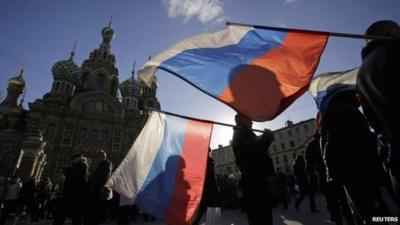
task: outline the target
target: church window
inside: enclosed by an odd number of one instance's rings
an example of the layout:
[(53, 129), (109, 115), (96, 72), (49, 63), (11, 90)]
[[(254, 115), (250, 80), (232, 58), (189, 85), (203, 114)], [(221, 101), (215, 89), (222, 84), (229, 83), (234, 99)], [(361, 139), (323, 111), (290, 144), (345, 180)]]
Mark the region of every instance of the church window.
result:
[(65, 83), (62, 82), (61, 85), (60, 90), (61, 92), (65, 92)]
[(116, 87), (116, 81), (117, 80), (113, 79), (111, 84), (111, 88), (110, 93), (112, 96), (114, 93), (114, 91)]
[(86, 135), (86, 128), (81, 128), (80, 131), (80, 135), (79, 133), (80, 139), (84, 139)]
[(97, 90), (102, 90), (104, 89), (105, 81), (105, 75), (103, 74), (99, 74), (97, 78), (96, 85)]
[(58, 91), (60, 84), (59, 82), (56, 82), (55, 89), (55, 91)]
[(53, 135), (55, 131), (55, 125), (53, 124), (48, 124), (46, 131), (46, 134), (49, 135)]
[(97, 137), (97, 130), (93, 129), (91, 132), (90, 138), (92, 139), (96, 139)]
[(108, 131), (104, 130), (102, 132), (102, 141), (103, 143), (107, 142), (108, 136)]
[(82, 88), (85, 89), (88, 87), (88, 73), (84, 73), (82, 76)]
[(133, 135), (129, 135), (128, 139), (128, 143), (131, 144), (133, 143)]
[(290, 147), (294, 147), (294, 141), (290, 141)]

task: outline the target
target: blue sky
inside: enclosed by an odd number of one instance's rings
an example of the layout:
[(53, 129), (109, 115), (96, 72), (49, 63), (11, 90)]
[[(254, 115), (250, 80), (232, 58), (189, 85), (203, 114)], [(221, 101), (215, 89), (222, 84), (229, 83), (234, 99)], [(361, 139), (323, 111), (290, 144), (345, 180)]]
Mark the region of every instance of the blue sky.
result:
[[(100, 30), (108, 24), (109, 17), (113, 16), (112, 27), (117, 35), (112, 42), (112, 51), (116, 57), (120, 82), (130, 77), (133, 59), (137, 61), (137, 68), (145, 62), (149, 55), (156, 55), (182, 39), (204, 32), (209, 32), (222, 29), (227, 21), (273, 26), (298, 28), (362, 34), (369, 24), (379, 19), (389, 19), (400, 22), (400, 1), (394, 0), (262, 0), (146, 0), (139, 1), (123, 0), (118, 1), (104, 0), (1, 0), (0, 5), (0, 89), (4, 98), (7, 80), (18, 72), (22, 61), (27, 60), (25, 79), (29, 83), (25, 102), (31, 102), (49, 91), (52, 83), (51, 66), (60, 59), (67, 59), (74, 42), (78, 42), (74, 60), (79, 66), (93, 49), (98, 47), (101, 41)], [(228, 123), (233, 123), (234, 110), (202, 93), (170, 74), (160, 71), (156, 74), (159, 79), (158, 97), (161, 103), (162, 109), (180, 114)], [(358, 66), (360, 62), (360, 51), (365, 42), (359, 40), (331, 37), (316, 74), (324, 72), (344, 70)], [(297, 122), (316, 116), (316, 108), (310, 94), (306, 93), (284, 112), (273, 121), (262, 123), (256, 123), (254, 127), (260, 129), (267, 128), (275, 130), (283, 126), (287, 119)], [(232, 134), (232, 128), (216, 126), (213, 133), (212, 147), (229, 142)]]

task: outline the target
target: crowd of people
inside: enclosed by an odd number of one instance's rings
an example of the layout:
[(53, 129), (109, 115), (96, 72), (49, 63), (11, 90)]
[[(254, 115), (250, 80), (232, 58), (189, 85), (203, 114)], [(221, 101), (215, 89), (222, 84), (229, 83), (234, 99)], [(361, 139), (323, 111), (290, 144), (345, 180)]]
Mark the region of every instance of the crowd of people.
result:
[(71, 220), (73, 225), (96, 225), (108, 221), (117, 221), (117, 223), (122, 225), (130, 223), (129, 221), (141, 217), (143, 221), (149, 221), (154, 220), (154, 218), (140, 211), (135, 206), (119, 206), (119, 198), (118, 193), (114, 193), (109, 189), (104, 186), (112, 171), (112, 164), (106, 157), (105, 151), (99, 151), (92, 159), (92, 170), (90, 170), (87, 158), (79, 154), (72, 156), (69, 166), (65, 170), (64, 174), (57, 178), (53, 183), (48, 176), (39, 181), (33, 177), (24, 183), (16, 176), (9, 178), (3, 176), (0, 180), (0, 225), (3, 225), (16, 219), (26, 218), (30, 222), (38, 222), (44, 220), (50, 220), (55, 225), (63, 225), (67, 220)]

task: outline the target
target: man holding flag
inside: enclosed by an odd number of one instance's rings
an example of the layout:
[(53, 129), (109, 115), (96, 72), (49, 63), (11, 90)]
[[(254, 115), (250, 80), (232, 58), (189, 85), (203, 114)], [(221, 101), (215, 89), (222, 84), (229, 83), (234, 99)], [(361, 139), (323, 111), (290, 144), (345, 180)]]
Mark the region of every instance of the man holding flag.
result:
[(244, 206), (248, 219), (249, 225), (272, 225), (272, 208), (273, 204), (268, 192), (269, 191), (268, 180), (275, 174), (272, 162), (268, 152), (269, 147), (274, 138), (272, 132), (266, 130), (261, 137), (257, 137), (251, 130), (252, 126), (252, 121), (248, 118), (240, 114), (236, 114), (235, 120), (237, 125), (234, 129), (234, 132), (232, 140), (232, 147), (238, 167), (241, 173), (241, 180), (242, 184)]

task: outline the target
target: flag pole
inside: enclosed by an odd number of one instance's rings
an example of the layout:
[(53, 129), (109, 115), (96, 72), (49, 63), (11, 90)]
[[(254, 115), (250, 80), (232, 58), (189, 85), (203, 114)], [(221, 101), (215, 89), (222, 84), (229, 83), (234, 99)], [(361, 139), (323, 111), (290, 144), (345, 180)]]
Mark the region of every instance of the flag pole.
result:
[(252, 27), (257, 28), (274, 30), (281, 31), (291, 31), (305, 33), (324, 33), (330, 36), (341, 37), (347, 38), (362, 39), (384, 40), (387, 40), (393, 38), (391, 37), (383, 36), (369, 35), (349, 34), (350, 33), (331, 32), (324, 31), (308, 30), (304, 29), (290, 28), (274, 27), (270, 26), (254, 25), (241, 23), (231, 22), (227, 21), (226, 24), (227, 26), (231, 25), (248, 27)]
[[(230, 124), (219, 122), (209, 120), (201, 119), (193, 117), (191, 117), (174, 113), (166, 111), (161, 110), (156, 108), (148, 108), (148, 110), (153, 111), (155, 111), (169, 115), (186, 119), (199, 121), (202, 122), (211, 123), (223, 126), (232, 127), (232, 128), (237, 127), (241, 127), (239, 126)], [(254, 129), (249, 129), (256, 132), (260, 132), (263, 133), (266, 131), (262, 130)]]

